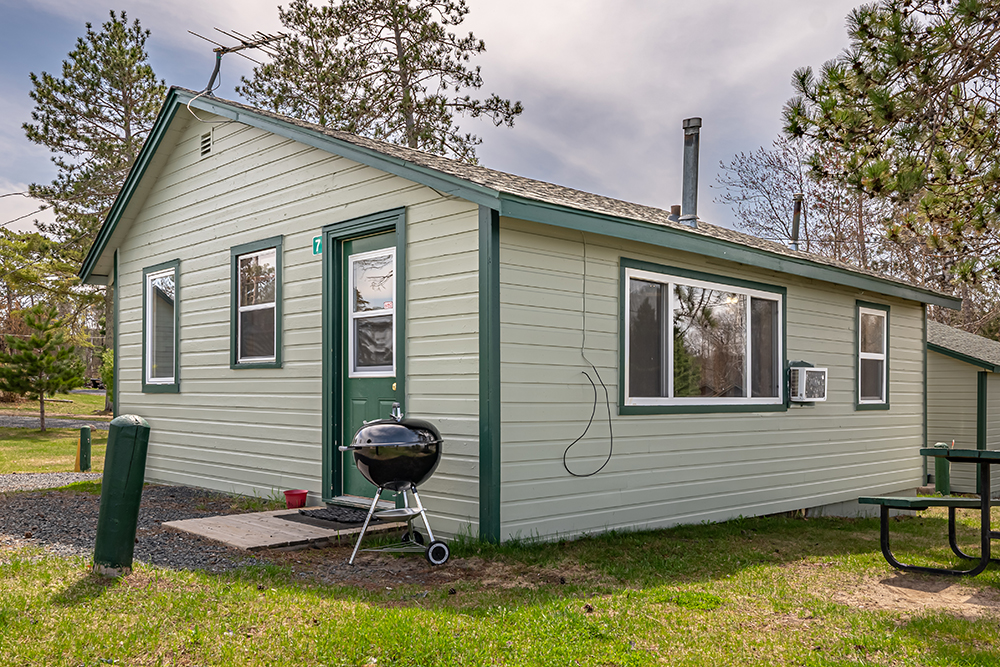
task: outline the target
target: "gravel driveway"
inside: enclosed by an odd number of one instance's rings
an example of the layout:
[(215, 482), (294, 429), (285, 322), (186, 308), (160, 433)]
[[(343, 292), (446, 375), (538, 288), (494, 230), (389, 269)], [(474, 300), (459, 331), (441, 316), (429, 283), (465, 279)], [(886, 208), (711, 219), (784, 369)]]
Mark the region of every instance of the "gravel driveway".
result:
[[(46, 428), (78, 428), (89, 425), (91, 429), (104, 430), (108, 430), (109, 426), (109, 421), (80, 419), (51, 418), (46, 417)], [(0, 415), (0, 427), (7, 428), (25, 428), (40, 429), (40, 420), (38, 417), (18, 415)]]
[[(32, 545), (42, 547), (47, 553), (60, 556), (93, 554), (100, 497), (91, 493), (42, 490), (19, 492), (15, 490), (66, 484), (77, 480), (99, 478), (101, 474), (62, 473), (0, 474), (0, 561), (4, 548)], [(134, 560), (174, 568), (196, 568), (214, 571), (224, 571), (260, 562), (256, 556), (203, 538), (162, 528), (161, 522), (233, 513), (231, 500), (223, 495), (187, 487), (149, 485), (144, 490), (140, 507)]]

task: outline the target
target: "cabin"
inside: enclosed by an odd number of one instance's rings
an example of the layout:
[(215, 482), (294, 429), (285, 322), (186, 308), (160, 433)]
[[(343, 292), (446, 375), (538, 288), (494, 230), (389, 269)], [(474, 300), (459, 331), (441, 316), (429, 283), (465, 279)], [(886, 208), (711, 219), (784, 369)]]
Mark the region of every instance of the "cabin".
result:
[[(939, 442), (965, 449), (1000, 450), (1000, 343), (938, 322), (928, 321), (927, 336), (927, 416), (929, 446)], [(956, 493), (979, 493), (977, 467), (972, 464), (952, 463), (950, 469), (951, 492)], [(993, 471), (991, 483), (1000, 482), (1000, 473)], [(932, 461), (927, 472), (934, 475), (934, 466)]]
[(142, 415), (151, 426), (146, 479), (268, 497), (290, 488), (307, 488), (313, 501), (366, 505), (374, 491), (339, 447), (367, 420), (387, 416), (392, 403), (438, 427), (444, 438), (442, 461), (420, 492), (437, 531), (496, 541), (518, 538), (553, 539), (616, 529), (650, 528), (799, 510), (821, 513), (858, 513), (857, 497), (910, 490), (922, 484), (926, 410), (926, 303), (956, 309), (959, 299), (685, 216), (338, 132), (216, 97), (174, 87), (79, 273), (85, 284), (107, 285), (114, 294), (116, 412)]

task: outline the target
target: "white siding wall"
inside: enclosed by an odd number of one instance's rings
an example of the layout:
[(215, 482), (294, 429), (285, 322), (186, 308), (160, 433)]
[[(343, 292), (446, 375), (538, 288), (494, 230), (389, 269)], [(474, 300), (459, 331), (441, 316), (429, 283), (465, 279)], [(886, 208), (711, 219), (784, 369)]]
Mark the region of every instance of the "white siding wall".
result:
[[(315, 496), (321, 491), (321, 257), (312, 255), (312, 241), (324, 225), (402, 206), (407, 206), (408, 345), (407, 350), (408, 412), (439, 424), (446, 441), (444, 460), (422, 495), (443, 532), (455, 532), (478, 520), (478, 363), (477, 208), (406, 180), (232, 121), (214, 126), (215, 144), (211, 157), (199, 158), (199, 138), (210, 126), (192, 120), (145, 201), (131, 204), (139, 209), (130, 234), (120, 249), (120, 404), (122, 412), (140, 414), (152, 425), (147, 479), (242, 493), (272, 495), (289, 488), (306, 488)], [(284, 234), (284, 363), (281, 369), (230, 370), (230, 247), (280, 234)], [(180, 259), (180, 394), (141, 393), (142, 268), (173, 259)]]
[[(975, 449), (977, 445), (977, 375), (979, 368), (932, 351), (928, 351), (928, 444), (932, 445), (937, 442), (955, 442), (956, 448)], [(950, 464), (951, 489), (955, 492), (976, 493), (976, 474), (974, 464)], [(934, 474), (935, 460), (928, 459), (928, 473)]]
[[(609, 465), (598, 475), (581, 479), (570, 476), (561, 465), (564, 449), (584, 431), (593, 406), (593, 391), (583, 372), (591, 369), (582, 355), (584, 245), (581, 233), (501, 218), (502, 475), (502, 535), (507, 536), (548, 536), (643, 525), (652, 527), (793, 510), (854, 500), (859, 496), (913, 488), (921, 482), (923, 329), (922, 305), (804, 279), (789, 283), (789, 276), (712, 259), (591, 235), (586, 236), (586, 357), (596, 365), (610, 396), (615, 448)], [(794, 407), (785, 412), (618, 416), (619, 258), (624, 257), (788, 287), (788, 360), (803, 360), (829, 369), (829, 401), (809, 407)], [(857, 299), (890, 305), (890, 411), (855, 411), (855, 304)], [(596, 470), (606, 458), (610, 443), (604, 391), (599, 383), (597, 413), (586, 437), (570, 451), (569, 464), (576, 473)]]

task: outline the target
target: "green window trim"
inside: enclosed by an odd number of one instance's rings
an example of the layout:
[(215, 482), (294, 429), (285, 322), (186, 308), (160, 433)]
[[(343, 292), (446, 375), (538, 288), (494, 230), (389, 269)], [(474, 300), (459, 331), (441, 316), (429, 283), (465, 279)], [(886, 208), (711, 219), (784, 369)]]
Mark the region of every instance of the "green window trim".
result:
[[(782, 412), (788, 409), (787, 390), (787, 289), (784, 287), (626, 258), (622, 256), (620, 263), (619, 303), (620, 307), (619, 374), (619, 415), (720, 413), (731, 412)], [(698, 281), (750, 291), (762, 292), (774, 297), (779, 306), (778, 361), (776, 369), (777, 374), (778, 396), (769, 402), (755, 402), (751, 399), (734, 399), (727, 403), (691, 402), (645, 405), (630, 404), (627, 393), (628, 357), (626, 349), (629, 329), (628, 294), (629, 286), (628, 281), (631, 270), (643, 271), (681, 280)]]
[[(179, 273), (180, 260), (176, 259), (143, 269), (142, 308), (142, 393), (179, 393), (180, 389), (179, 342), (179, 316), (180, 296)], [(149, 326), (150, 313), (148, 307), (150, 294), (148, 289), (151, 275), (164, 274), (173, 271), (174, 289), (173, 328), (173, 374), (170, 381), (150, 381), (148, 360), (151, 353), (149, 337), (150, 333)]]
[[(230, 348), (230, 367), (235, 370), (244, 369), (282, 368), (282, 360), (283, 301), (282, 294), (283, 272), (282, 250), (283, 235), (264, 239), (231, 247), (231, 287)], [(275, 249), (275, 297), (274, 314), (275, 318), (274, 351), (273, 359), (240, 361), (239, 356), (239, 258), (245, 255), (271, 249)]]
[[(857, 300), (855, 310), (854, 351), (855, 363), (855, 411), (876, 410), (890, 410), (891, 331), (890, 310), (889, 305)], [(882, 313), (884, 317), (884, 342), (883, 401), (862, 401), (861, 394), (861, 363), (862, 359), (861, 344), (861, 318), (863, 311), (876, 311)]]

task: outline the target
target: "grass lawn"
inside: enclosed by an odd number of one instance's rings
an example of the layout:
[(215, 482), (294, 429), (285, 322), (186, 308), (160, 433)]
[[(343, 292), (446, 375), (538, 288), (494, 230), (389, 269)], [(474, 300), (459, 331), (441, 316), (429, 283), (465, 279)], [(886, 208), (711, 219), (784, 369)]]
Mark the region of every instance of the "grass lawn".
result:
[[(58, 401), (46, 400), (46, 417), (102, 417), (110, 419), (110, 413), (104, 413), (105, 395), (73, 394), (59, 394), (53, 397)], [(39, 412), (39, 401), (23, 401), (18, 403), (0, 403), (0, 414), (20, 414), (37, 416)]]
[[(771, 517), (650, 532), (608, 535), (560, 543), (490, 546), (456, 540), (451, 562), (435, 570), (418, 557), (385, 557), (363, 586), (330, 584), (330, 563), (347, 559), (348, 547), (269, 554), (272, 564), (223, 575), (140, 566), (131, 576), (112, 582), (90, 575), (86, 559), (51, 557), (25, 547), (0, 549), (0, 663), (15, 665), (393, 665), (621, 665), (992, 666), (1000, 665), (1000, 570), (995, 565), (974, 580), (902, 574), (890, 569), (878, 551), (878, 521)], [(933, 510), (893, 522), (894, 544), (902, 560), (956, 562), (947, 547), (945, 513)], [(963, 544), (976, 542), (973, 527), (966, 523), (959, 536)]]
[[(73, 472), (76, 459), (79, 429), (49, 429), (44, 433), (34, 429), (12, 428), (0, 428), (0, 474), (38, 472)], [(91, 471), (100, 473), (103, 469), (105, 448), (108, 432), (92, 429), (91, 438)]]

